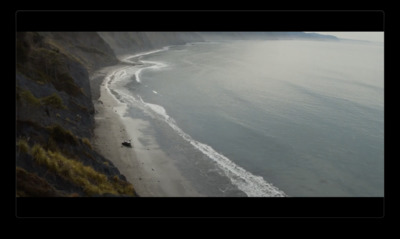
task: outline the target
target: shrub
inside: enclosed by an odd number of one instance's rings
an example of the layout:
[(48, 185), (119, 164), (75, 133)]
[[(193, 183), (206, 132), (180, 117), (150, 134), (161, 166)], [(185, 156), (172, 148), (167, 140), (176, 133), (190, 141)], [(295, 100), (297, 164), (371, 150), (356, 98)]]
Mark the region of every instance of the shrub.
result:
[(135, 195), (134, 190), (132, 185), (126, 182), (119, 180), (117, 176), (111, 181), (103, 174), (98, 172), (89, 166), (85, 166), (80, 162), (66, 157), (59, 152), (47, 151), (37, 144), (36, 143), (32, 149), (32, 154), (36, 162), (40, 164), (48, 167), (48, 169), (76, 184), (83, 188), (84, 192), (89, 195), (116, 194)]
[(17, 142), (17, 146), (20, 151), (25, 153), (29, 153), (30, 149), (30, 148), (27, 142), (23, 139), (19, 139)]
[(32, 147), (32, 155), (35, 160), (38, 164), (43, 165), (43, 164), (47, 165), (49, 161), (45, 151), (40, 145), (36, 144)]
[(92, 149), (92, 146), (88, 138), (84, 137), (86, 138), (82, 138), (81, 141), (91, 149)]
[(57, 93), (54, 93), (46, 97), (41, 98), (41, 100), (42, 104), (56, 108), (63, 109), (67, 108), (66, 107), (63, 103), (62, 99), (61, 98)]
[(17, 101), (22, 100), (28, 104), (37, 106), (42, 105), (50, 106), (56, 108), (62, 109), (66, 109), (66, 106), (64, 105), (62, 100), (60, 96), (56, 93), (54, 93), (46, 97), (40, 98), (35, 97), (29, 90), (24, 90), (18, 87), (17, 88)]
[(17, 89), (17, 100), (22, 100), (28, 103), (28, 104), (37, 106), (41, 104), (41, 103), (40, 99), (39, 99), (32, 94), (29, 90), (22, 90), (18, 88)]

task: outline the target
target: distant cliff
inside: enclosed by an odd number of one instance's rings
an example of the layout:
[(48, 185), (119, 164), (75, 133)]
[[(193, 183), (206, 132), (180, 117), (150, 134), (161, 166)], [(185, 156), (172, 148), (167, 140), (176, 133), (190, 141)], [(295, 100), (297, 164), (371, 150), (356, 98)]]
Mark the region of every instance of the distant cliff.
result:
[(185, 44), (185, 43), (194, 42), (204, 41), (204, 40), (199, 33), (191, 32), (99, 32), (99, 34), (110, 46), (114, 51), (116, 55), (121, 55), (129, 53), (134, 53), (146, 51), (163, 47), (163, 46)]
[(283, 39), (288, 40), (292, 39), (309, 40), (328, 40), (333, 41), (338, 40), (336, 37), (328, 35), (323, 35), (314, 33), (294, 32), (100, 32), (98, 33), (112, 49), (116, 55), (131, 54), (155, 49), (170, 45), (176, 45), (195, 42), (214, 41), (246, 40), (281, 40)]

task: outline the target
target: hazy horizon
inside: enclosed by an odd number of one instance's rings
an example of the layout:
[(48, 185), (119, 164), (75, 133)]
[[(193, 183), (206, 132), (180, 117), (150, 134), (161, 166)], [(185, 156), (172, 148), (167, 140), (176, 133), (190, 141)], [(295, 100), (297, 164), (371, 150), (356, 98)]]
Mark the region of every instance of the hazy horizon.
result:
[(384, 42), (384, 33), (383, 31), (377, 32), (361, 32), (356, 31), (352, 32), (312, 32), (315, 33), (327, 35), (332, 35), (338, 37), (338, 38), (356, 40), (360, 40), (376, 42)]

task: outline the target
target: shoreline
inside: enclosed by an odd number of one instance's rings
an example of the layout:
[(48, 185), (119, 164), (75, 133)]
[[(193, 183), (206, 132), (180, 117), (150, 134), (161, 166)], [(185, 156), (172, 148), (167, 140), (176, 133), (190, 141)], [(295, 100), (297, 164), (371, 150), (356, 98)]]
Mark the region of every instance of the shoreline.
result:
[[(95, 121), (95, 149), (105, 157), (111, 160), (120, 171), (134, 187), (139, 196), (150, 197), (154, 196), (193, 197), (211, 195), (215, 196), (219, 195), (224, 196), (228, 187), (228, 195), (232, 196), (269, 197), (284, 197), (286, 194), (266, 181), (260, 176), (254, 175), (237, 165), (225, 156), (217, 152), (210, 146), (193, 139), (173, 123), (166, 121), (167, 126), (181, 137), (179, 144), (183, 143), (191, 156), (185, 159), (182, 158), (181, 152), (174, 151), (170, 155), (171, 147), (161, 149), (160, 144), (166, 145), (162, 142), (158, 143), (155, 136), (159, 129), (155, 130), (151, 125), (153, 122), (140, 118), (123, 117), (129, 106), (112, 93), (113, 89), (109, 87), (115, 79), (117, 83), (120, 78), (126, 76), (128, 71), (134, 76), (139, 84), (138, 73), (145, 68), (143, 63), (152, 63), (152, 67), (164, 67), (163, 63), (146, 61), (133, 61), (128, 59), (135, 58), (168, 49), (166, 47), (160, 50), (136, 54), (129, 57), (125, 56), (121, 64), (100, 69), (92, 77), (91, 81), (99, 91), (94, 90), (93, 96), (98, 95), (98, 99), (93, 102), (96, 110)], [(200, 178), (204, 171), (197, 171), (198, 163), (197, 157), (201, 159), (210, 159), (202, 165), (210, 169), (205, 172), (216, 172), (211, 180), (205, 183)], [(163, 117), (170, 118), (165, 113), (163, 107), (145, 102), (138, 96), (145, 106)], [(126, 140), (130, 140), (134, 148), (125, 148), (120, 144)], [(182, 159), (186, 162), (192, 160), (192, 166), (182, 169)], [(168, 141), (172, 135), (168, 133), (162, 137)], [(215, 178), (218, 178), (219, 186), (214, 183)], [(137, 69), (130, 69), (125, 63)], [(136, 68), (137, 64), (143, 66)], [(203, 183), (198, 183), (199, 178)], [(196, 159), (192, 158), (195, 154)], [(213, 167), (217, 167), (216, 171)]]
[[(95, 109), (95, 125), (93, 143), (94, 148), (101, 154), (113, 163), (133, 186), (137, 194), (141, 197), (194, 197), (203, 196), (195, 190), (188, 180), (184, 177), (174, 164), (173, 160), (161, 149), (151, 131), (150, 123), (140, 119), (135, 119), (121, 116), (118, 112), (123, 112), (126, 106), (117, 101), (110, 93), (105, 84), (106, 78), (127, 65), (121, 64), (114, 66), (106, 67), (94, 72), (91, 78), (92, 98)], [(121, 145), (122, 141), (132, 139), (132, 148), (125, 147)]]

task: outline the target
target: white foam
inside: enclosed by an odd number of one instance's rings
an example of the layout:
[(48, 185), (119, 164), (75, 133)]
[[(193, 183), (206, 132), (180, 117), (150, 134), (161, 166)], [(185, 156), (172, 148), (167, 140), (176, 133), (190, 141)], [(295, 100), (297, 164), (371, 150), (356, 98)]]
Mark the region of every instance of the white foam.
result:
[(186, 134), (183, 130), (179, 128), (173, 119), (167, 114), (166, 110), (162, 106), (154, 104), (144, 102), (142, 98), (139, 95), (140, 102), (155, 113), (159, 115), (172, 128), (184, 139), (197, 149), (214, 161), (218, 166), (226, 174), (233, 184), (237, 186), (240, 190), (244, 192), (250, 197), (282, 197), (287, 196), (284, 192), (280, 190), (271, 184), (266, 182), (261, 176), (257, 176), (252, 174), (241, 167), (237, 165), (229, 159), (223, 155), (217, 152), (210, 146), (197, 141), (193, 139), (190, 135)]
[(145, 68), (140, 68), (142, 69), (138, 69), (135, 73), (135, 78), (138, 83), (141, 83), (140, 79), (139, 75), (140, 77), (140, 72)]
[[(250, 197), (282, 197), (287, 196), (285, 193), (266, 181), (260, 176), (254, 175), (239, 166), (223, 155), (217, 152), (210, 146), (197, 141), (178, 127), (174, 119), (170, 117), (162, 106), (145, 102), (143, 100), (139, 95), (137, 100), (132, 96), (119, 91), (117, 92), (119, 93), (123, 102), (130, 102), (137, 106), (150, 116), (157, 118), (161, 118), (185, 140), (190, 143), (193, 147), (197, 149), (214, 161), (218, 166), (226, 175), (231, 181), (235, 185), (242, 191), (246, 193)], [(152, 68), (153, 69), (159, 69), (165, 67), (166, 65), (160, 62), (148, 61), (141, 61), (144, 63), (152, 65), (150, 66), (138, 69), (135, 73), (136, 81), (140, 83), (140, 72), (144, 69)], [(111, 79), (118, 78), (120, 79), (128, 73), (125, 71), (120, 69), (113, 72), (105, 78), (107, 84)], [(118, 101), (125, 106), (119, 106), (117, 111), (123, 118), (123, 112), (126, 112), (127, 108), (127, 104), (123, 103), (119, 100), (111, 93), (110, 89), (106, 84), (105, 89)], [(166, 48), (150, 52), (138, 54), (125, 58), (126, 62), (133, 58), (162, 51), (169, 48)]]
[(146, 61), (142, 60), (141, 62), (149, 65), (150, 66), (143, 67), (135, 71), (135, 78), (138, 83), (141, 83), (140, 75), (143, 70), (148, 69), (158, 70), (162, 68), (168, 66), (164, 63), (151, 61)]
[(162, 47), (164, 48), (146, 52), (144, 52), (132, 55), (127, 55), (123, 57), (122, 57), (121, 61), (124, 62), (130, 63), (134, 63), (135, 62), (131, 60), (134, 59), (147, 55), (168, 50), (171, 47), (169, 46)]

